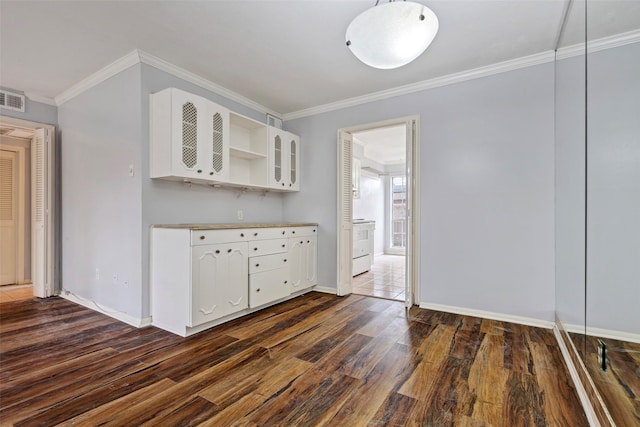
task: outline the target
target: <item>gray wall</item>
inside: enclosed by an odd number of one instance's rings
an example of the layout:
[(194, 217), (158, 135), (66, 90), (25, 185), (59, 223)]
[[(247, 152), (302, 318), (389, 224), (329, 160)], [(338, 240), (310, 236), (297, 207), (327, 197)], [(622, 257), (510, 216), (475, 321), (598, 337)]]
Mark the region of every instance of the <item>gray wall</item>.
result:
[[(82, 298), (136, 318), (142, 317), (141, 297), (143, 292), (141, 258), (141, 163), (141, 130), (146, 127), (141, 121), (140, 78), (140, 65), (135, 65), (61, 105), (58, 118), (61, 131), (62, 209), (62, 288)], [(128, 171), (131, 163), (137, 172), (130, 178)], [(98, 279), (96, 269), (101, 271)]]
[(556, 313), (567, 329), (584, 331), (585, 319), (585, 160), (585, 67), (584, 56), (580, 56), (556, 61), (556, 68), (555, 173), (555, 201)]
[[(148, 65), (142, 65), (142, 88), (141, 92), (142, 114), (142, 136), (141, 140), (142, 156), (141, 180), (142, 188), (142, 227), (141, 231), (142, 251), (142, 271), (144, 287), (142, 297), (143, 317), (149, 316), (149, 232), (151, 224), (182, 223), (222, 223), (281, 222), (283, 218), (282, 199), (288, 196), (281, 193), (248, 192), (238, 197), (238, 192), (199, 185), (194, 185), (190, 187), (185, 184), (157, 179), (152, 181), (149, 177), (149, 95), (169, 87), (175, 87), (207, 98), (236, 112), (263, 122), (267, 116)], [(243, 210), (244, 221), (237, 221), (237, 210)], [(292, 220), (297, 221), (296, 215), (292, 215)], [(303, 188), (308, 181), (302, 181)]]
[(554, 311), (554, 231), (553, 64), (549, 63), (505, 73), (290, 121), (286, 123), (287, 129), (301, 136), (305, 146), (301, 156), (301, 168), (304, 190), (284, 199), (284, 217), (288, 219), (319, 221), (319, 284), (336, 287), (336, 257), (337, 129), (416, 114), (420, 116), (421, 181), (419, 187), (421, 198), (421, 299), (425, 302), (552, 320)]
[(640, 42), (630, 45), (588, 54), (587, 147), (588, 158), (587, 283), (587, 326), (631, 333), (640, 334), (640, 226)]

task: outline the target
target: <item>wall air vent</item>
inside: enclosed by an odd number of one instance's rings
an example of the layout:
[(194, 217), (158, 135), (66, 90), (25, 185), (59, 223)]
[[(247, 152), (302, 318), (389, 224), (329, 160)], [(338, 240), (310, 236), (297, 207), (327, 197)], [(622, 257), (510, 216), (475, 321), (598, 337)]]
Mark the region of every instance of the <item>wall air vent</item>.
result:
[(4, 90), (0, 90), (0, 107), (3, 108), (16, 111), (25, 112), (25, 96), (20, 94), (15, 93)]

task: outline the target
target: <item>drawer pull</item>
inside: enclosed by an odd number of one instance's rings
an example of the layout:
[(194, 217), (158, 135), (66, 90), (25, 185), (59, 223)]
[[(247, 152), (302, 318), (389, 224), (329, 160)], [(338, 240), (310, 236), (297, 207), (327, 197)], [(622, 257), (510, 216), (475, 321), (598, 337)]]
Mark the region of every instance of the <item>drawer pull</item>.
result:
[(284, 284), (287, 284), (289, 282), (286, 280), (285, 279)]
[(282, 231), (283, 236), (285, 233), (285, 231)]
[(205, 238), (204, 234), (203, 236), (202, 234), (200, 237), (200, 240), (204, 240)]
[(316, 229), (313, 229), (313, 232), (316, 232)]
[(200, 170), (197, 170), (197, 173), (202, 173), (202, 170), (198, 169)]
[(262, 289), (258, 288), (257, 287), (256, 292), (260, 292), (260, 290)]
[(210, 172), (209, 175), (214, 175), (214, 172)]
[(284, 262), (287, 262), (287, 259), (284, 259)]
[(233, 301), (229, 300), (228, 303), (233, 306), (238, 306), (240, 303), (242, 299), (242, 297), (240, 297), (237, 302), (234, 303)]
[(303, 244), (303, 241), (300, 241), (300, 244)]
[(242, 233), (241, 232), (240, 237), (244, 237), (244, 233)]
[(255, 264), (255, 267), (259, 267), (261, 265), (259, 264)]
[(284, 244), (282, 244), (283, 249), (286, 245)]
[(231, 253), (232, 251), (232, 249), (228, 249), (228, 251), (226, 252)]
[(295, 230), (294, 231), (293, 229), (292, 234), (295, 234)]
[(200, 312), (204, 315), (208, 315), (212, 313), (215, 309), (217, 305), (213, 305), (211, 309), (210, 310), (206, 310), (202, 308), (199, 309)]
[(307, 239), (307, 243), (310, 243), (309, 239), (308, 241)]
[(258, 234), (257, 231), (255, 234), (254, 232), (254, 237), (259, 235)]
[(215, 253), (218, 254), (220, 253), (220, 250), (216, 250)]
[(256, 247), (255, 246), (254, 251), (257, 251), (259, 249)]

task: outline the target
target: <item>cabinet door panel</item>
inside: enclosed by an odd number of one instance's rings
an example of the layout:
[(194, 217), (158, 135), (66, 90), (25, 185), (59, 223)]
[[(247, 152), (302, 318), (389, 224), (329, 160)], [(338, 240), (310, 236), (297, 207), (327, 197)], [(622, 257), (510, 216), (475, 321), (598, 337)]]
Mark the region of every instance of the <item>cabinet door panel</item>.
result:
[(192, 248), (192, 269), (191, 322), (190, 326), (198, 325), (244, 309), (248, 307), (247, 294), (247, 243), (231, 243), (227, 244), (197, 246)]
[(305, 285), (304, 287), (308, 287), (313, 286), (317, 284), (317, 238), (314, 236), (308, 238), (305, 242), (305, 255), (304, 260), (305, 264), (304, 269), (305, 275), (304, 279)]
[(305, 275), (304, 269), (305, 265), (304, 258), (304, 241), (300, 238), (290, 238), (289, 241), (290, 274), (292, 293), (304, 288), (303, 284)]

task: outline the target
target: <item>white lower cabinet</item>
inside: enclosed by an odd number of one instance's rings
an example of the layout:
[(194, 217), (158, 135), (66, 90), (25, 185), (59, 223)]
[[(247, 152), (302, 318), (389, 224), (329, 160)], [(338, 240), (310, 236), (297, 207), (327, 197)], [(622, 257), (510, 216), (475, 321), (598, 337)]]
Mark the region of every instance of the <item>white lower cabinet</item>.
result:
[(317, 284), (317, 226), (308, 224), (303, 226), (280, 225), (233, 228), (226, 226), (212, 226), (206, 229), (201, 226), (156, 226), (151, 229), (151, 313), (154, 325), (182, 336), (186, 336), (254, 311), (259, 308), (285, 299)]
[(247, 277), (247, 258), (248, 244), (244, 242), (223, 244), (196, 246), (192, 248), (192, 274), (191, 321), (188, 326), (196, 326), (248, 308)]

